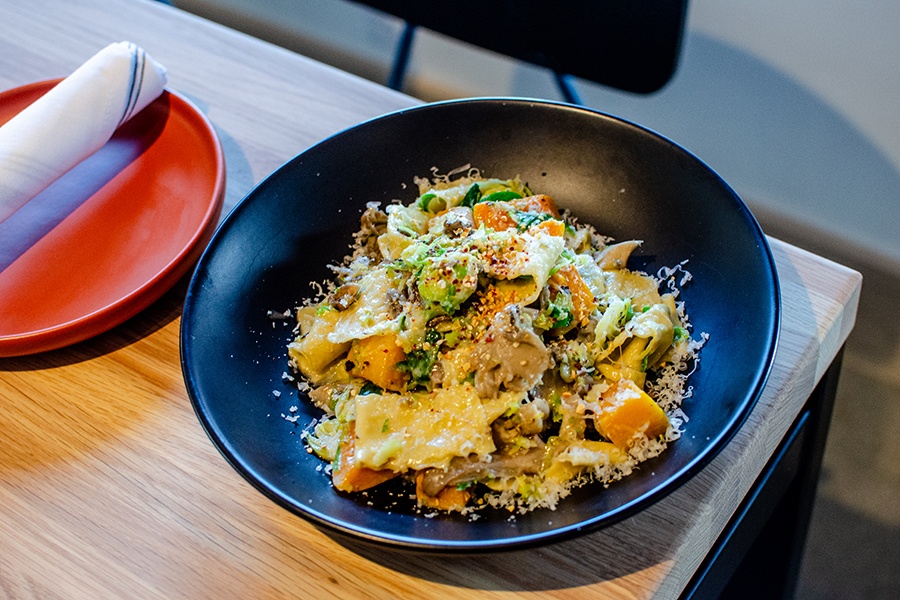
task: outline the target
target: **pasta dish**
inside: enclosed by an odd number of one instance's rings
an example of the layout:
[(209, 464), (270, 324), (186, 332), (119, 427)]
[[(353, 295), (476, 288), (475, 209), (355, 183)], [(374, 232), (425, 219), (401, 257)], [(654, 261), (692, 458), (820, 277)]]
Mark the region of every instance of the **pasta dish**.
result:
[(486, 178), (473, 169), (417, 181), (419, 195), (411, 204), (367, 205), (350, 255), (332, 268), (335, 276), (297, 311), (297, 331), (287, 350), (291, 364), (302, 376), (302, 386), (323, 415), (303, 432), (308, 449), (324, 460), (336, 490), (357, 493), (398, 477), (408, 480), (422, 510), (472, 512), (488, 505), (523, 512), (541, 507), (552, 508), (575, 487), (593, 480), (607, 484), (630, 474), (640, 462), (658, 455), (683, 432), (682, 400), (691, 394), (687, 380), (705, 336), (694, 339), (679, 289), (691, 279), (680, 264), (651, 275), (627, 268), (629, 257), (642, 243), (636, 240), (616, 243), (558, 209), (552, 197), (534, 193), (524, 181)]

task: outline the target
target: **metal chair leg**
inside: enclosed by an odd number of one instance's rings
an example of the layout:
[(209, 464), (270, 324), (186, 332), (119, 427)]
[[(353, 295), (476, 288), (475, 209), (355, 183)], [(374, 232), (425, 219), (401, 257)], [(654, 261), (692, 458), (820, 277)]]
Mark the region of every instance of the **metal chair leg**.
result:
[(399, 39), (391, 72), (387, 83), (388, 87), (397, 91), (402, 91), (416, 26), (410, 23), (406, 23), (403, 31)]
[[(402, 91), (411, 52), (412, 45), (416, 29), (416, 25), (407, 22), (399, 39), (391, 71), (387, 83), (388, 87), (397, 91)], [(569, 103), (579, 105), (583, 104), (577, 91), (568, 75), (553, 70), (554, 77), (563, 99)]]
[(572, 104), (581, 105), (583, 104), (577, 91), (575, 88), (570, 76), (554, 71), (553, 73), (558, 87), (565, 101)]

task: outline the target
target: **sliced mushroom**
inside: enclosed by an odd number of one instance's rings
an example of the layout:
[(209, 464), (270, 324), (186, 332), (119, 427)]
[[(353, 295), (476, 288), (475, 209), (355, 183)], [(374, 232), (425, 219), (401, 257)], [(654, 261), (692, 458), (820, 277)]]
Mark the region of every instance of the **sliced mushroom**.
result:
[(382, 255), (379, 248), (378, 239), (380, 235), (384, 234), (387, 228), (387, 214), (379, 208), (378, 203), (368, 203), (365, 211), (360, 218), (360, 228), (359, 232), (355, 234), (356, 240), (360, 249), (359, 253), (370, 258), (380, 260)]
[(528, 390), (540, 383), (543, 373), (550, 365), (549, 353), (539, 336), (522, 322), (520, 308), (514, 304), (510, 304), (496, 314), (473, 353), (476, 365), (475, 378), (475, 387), (481, 397), (494, 397), (502, 386), (510, 390)]
[(510, 455), (494, 454), (484, 457), (471, 456), (454, 458), (447, 469), (429, 469), (425, 471), (421, 481), (423, 491), (429, 496), (435, 497), (446, 487), (490, 477), (495, 478), (513, 477), (522, 474), (534, 474), (540, 472), (545, 451), (544, 444), (538, 441), (537, 445), (525, 451)]
[(551, 411), (549, 404), (544, 398), (538, 397), (519, 406), (512, 415), (496, 419), (491, 425), (495, 444), (501, 449), (515, 444), (523, 437), (530, 438), (542, 432)]
[(543, 398), (537, 398), (532, 401), (522, 405), (517, 414), (520, 420), (518, 427), (519, 431), (525, 436), (537, 434), (543, 431), (546, 420), (551, 414), (549, 403)]
[(457, 237), (463, 232), (468, 229), (474, 229), (475, 225), (472, 209), (464, 206), (459, 206), (450, 209), (443, 215), (437, 218), (442, 225), (443, 232), (451, 237)]
[(617, 270), (625, 268), (628, 260), (633, 251), (641, 245), (642, 241), (638, 240), (630, 240), (608, 246), (601, 251), (595, 258), (596, 263), (602, 270)]
[(343, 311), (350, 307), (356, 300), (360, 290), (360, 286), (355, 283), (347, 283), (337, 288), (334, 292), (329, 295), (328, 300), (329, 305), (339, 311)]

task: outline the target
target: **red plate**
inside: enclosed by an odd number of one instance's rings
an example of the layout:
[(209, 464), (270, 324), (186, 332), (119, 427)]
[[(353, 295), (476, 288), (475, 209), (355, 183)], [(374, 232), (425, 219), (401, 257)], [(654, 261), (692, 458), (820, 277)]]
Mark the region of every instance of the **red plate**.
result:
[[(104, 147), (55, 182), (0, 225), (0, 356), (24, 355), (59, 348), (90, 338), (127, 320), (154, 302), (194, 265), (217, 225), (225, 193), (224, 156), (214, 128), (202, 113), (180, 95), (167, 91), (122, 127)], [(54, 80), (27, 85), (0, 94), (0, 124), (4, 123), (58, 83)]]

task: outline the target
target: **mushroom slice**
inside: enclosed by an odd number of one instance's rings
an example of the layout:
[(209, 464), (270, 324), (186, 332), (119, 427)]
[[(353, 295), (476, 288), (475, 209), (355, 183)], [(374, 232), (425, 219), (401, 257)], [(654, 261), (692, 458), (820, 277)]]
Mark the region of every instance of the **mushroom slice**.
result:
[(540, 472), (545, 452), (544, 444), (538, 444), (528, 450), (514, 454), (493, 454), (486, 457), (479, 457), (475, 456), (454, 458), (447, 469), (430, 468), (424, 471), (421, 480), (421, 488), (428, 496), (435, 497), (446, 487), (487, 478), (497, 478), (514, 477), (521, 474), (534, 474)]
[(495, 315), (483, 338), (479, 341), (473, 354), (476, 363), (475, 386), (479, 395), (484, 398), (495, 397), (501, 386), (511, 390), (528, 390), (540, 383), (543, 374), (550, 366), (549, 352), (539, 336), (529, 327), (522, 322), (521, 310), (518, 305), (510, 304)]
[(604, 270), (617, 270), (625, 268), (628, 260), (633, 251), (643, 243), (639, 240), (630, 240), (607, 246), (595, 257), (595, 261), (600, 268)]

